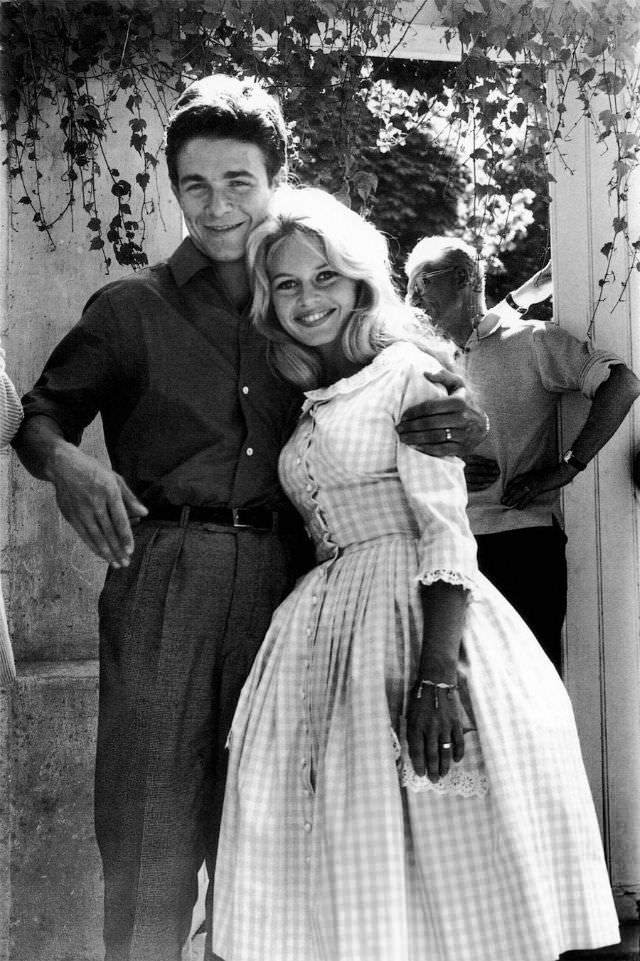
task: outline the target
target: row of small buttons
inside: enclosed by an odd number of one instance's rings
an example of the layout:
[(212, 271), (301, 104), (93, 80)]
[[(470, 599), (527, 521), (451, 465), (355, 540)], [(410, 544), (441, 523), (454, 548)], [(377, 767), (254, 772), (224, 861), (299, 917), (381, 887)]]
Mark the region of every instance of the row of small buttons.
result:
[[(311, 604), (310, 616), (305, 629), (305, 635), (308, 647), (308, 655), (304, 663), (304, 676), (300, 689), (300, 696), (303, 707), (304, 721), (303, 756), (300, 761), (300, 780), (304, 803), (304, 811), (301, 827), (307, 836), (311, 835), (313, 828), (313, 791), (311, 785), (311, 744), (309, 738), (311, 719), (311, 706), (308, 687), (308, 676), (310, 671), (320, 610), (318, 593), (313, 593), (310, 600)], [(305, 477), (304, 490), (308, 496), (305, 504), (316, 525), (326, 530), (326, 525), (314, 497), (315, 486), (310, 472), (305, 462), (303, 469)], [(309, 448), (315, 425), (313, 408), (310, 412), (310, 425), (308, 430), (298, 434), (298, 455), (295, 460), (296, 466), (300, 467)], [(312, 864), (308, 846), (304, 858), (306, 868)]]
[[(246, 449), (246, 455), (250, 457), (254, 454), (254, 450), (251, 446)], [(241, 389), (243, 394), (246, 395), (249, 393), (249, 388), (247, 385), (243, 385)]]

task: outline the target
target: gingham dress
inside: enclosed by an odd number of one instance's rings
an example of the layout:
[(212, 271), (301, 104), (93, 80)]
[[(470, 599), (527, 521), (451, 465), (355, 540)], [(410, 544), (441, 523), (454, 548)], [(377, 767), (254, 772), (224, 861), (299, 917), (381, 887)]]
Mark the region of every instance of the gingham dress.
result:
[[(21, 403), (15, 388), (5, 371), (5, 350), (0, 346), (0, 448), (8, 445), (16, 433), (23, 419), (23, 411)], [(7, 625), (3, 594), (0, 586), (0, 687), (11, 684), (15, 680), (16, 674), (12, 648)]]
[[(400, 342), (382, 352), (368, 367), (334, 385), (308, 394), (301, 420), (280, 461), (282, 483), (304, 517), (316, 545), (318, 566), (303, 578), (277, 611), (241, 697), (231, 731), (228, 782), (215, 881), (214, 949), (226, 961), (553, 961), (563, 951), (617, 942), (618, 927), (570, 703), (555, 671), (518, 615), (476, 570), (475, 545), (466, 520), (462, 462), (427, 457), (398, 442), (394, 428), (404, 407), (439, 391), (422, 376), (435, 362), (412, 346)], [(414, 775), (408, 756), (402, 727), (409, 689), (415, 679), (422, 640), (419, 584), (440, 579), (472, 588), (459, 671), (469, 717), (465, 758), (436, 786)]]

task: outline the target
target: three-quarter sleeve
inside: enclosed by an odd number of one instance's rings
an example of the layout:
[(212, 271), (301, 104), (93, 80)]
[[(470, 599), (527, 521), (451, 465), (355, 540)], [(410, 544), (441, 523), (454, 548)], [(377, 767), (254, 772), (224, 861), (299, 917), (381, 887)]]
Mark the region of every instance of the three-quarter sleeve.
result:
[[(398, 441), (397, 465), (400, 478), (419, 531), (419, 581), (427, 585), (440, 579), (472, 590), (477, 580), (476, 542), (471, 532), (466, 512), (466, 489), (463, 460), (453, 457), (436, 457), (424, 454)], [(404, 366), (398, 420), (405, 408), (443, 395), (445, 389), (424, 379), (424, 371), (437, 369), (439, 365), (430, 357), (414, 348), (407, 351), (408, 363)]]

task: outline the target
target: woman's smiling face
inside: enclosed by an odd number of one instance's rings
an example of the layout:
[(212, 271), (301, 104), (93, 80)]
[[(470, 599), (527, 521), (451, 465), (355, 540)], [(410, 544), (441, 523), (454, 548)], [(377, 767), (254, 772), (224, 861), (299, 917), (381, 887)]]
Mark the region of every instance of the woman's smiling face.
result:
[(297, 231), (280, 243), (274, 252), (269, 269), (272, 302), (280, 324), (294, 339), (307, 346), (317, 348), (322, 355), (329, 356), (333, 354), (350, 319), (358, 297), (358, 282), (342, 275), (328, 264), (320, 241)]

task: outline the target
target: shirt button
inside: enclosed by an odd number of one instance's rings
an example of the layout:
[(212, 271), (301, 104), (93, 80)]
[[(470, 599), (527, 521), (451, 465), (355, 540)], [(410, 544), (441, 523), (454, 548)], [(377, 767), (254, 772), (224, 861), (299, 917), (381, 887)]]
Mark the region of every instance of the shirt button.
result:
[(242, 393), (246, 395), (249, 393), (249, 387), (245, 385), (245, 386), (242, 387)]
[(254, 452), (253, 448), (252, 447), (248, 447), (246, 450), (247, 457), (248, 456), (252, 456)]
[(317, 596), (315, 595), (313, 595), (311, 599), (312, 604), (315, 605), (317, 604)]
[(306, 487), (306, 491), (309, 492), (312, 490), (312, 486), (311, 484), (307, 484)]
[(312, 827), (311, 823), (307, 821), (307, 822), (304, 823), (304, 829), (307, 833), (311, 832), (312, 828)]

